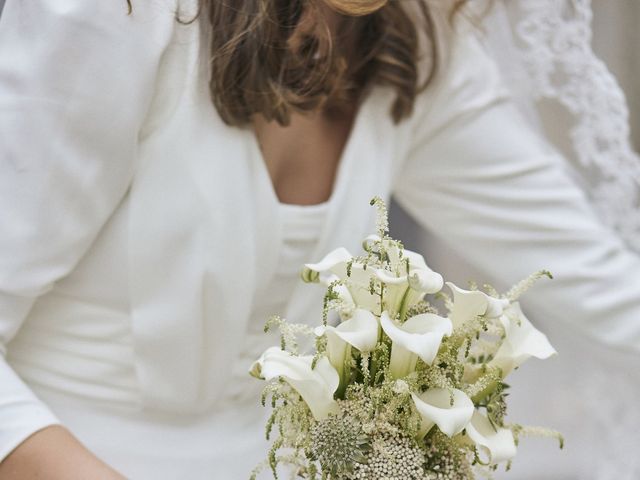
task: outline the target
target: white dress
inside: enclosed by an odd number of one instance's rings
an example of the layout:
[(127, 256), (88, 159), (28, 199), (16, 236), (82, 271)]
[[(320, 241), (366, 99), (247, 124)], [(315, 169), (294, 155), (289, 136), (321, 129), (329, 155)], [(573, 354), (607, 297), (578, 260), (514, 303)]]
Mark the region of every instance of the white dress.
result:
[[(11, 346), (8, 359), (17, 373), (26, 381), (55, 414), (90, 450), (132, 479), (247, 479), (251, 470), (265, 459), (269, 448), (263, 433), (269, 409), (262, 407), (259, 400), (264, 384), (247, 374), (249, 367), (266, 348), (279, 342), (277, 334), (266, 335), (263, 330), (266, 320), (272, 315), (285, 313), (292, 291), (300, 280), (301, 266), (310, 260), (326, 218), (329, 203), (307, 206), (277, 204), (283, 240), (276, 250), (278, 267), (258, 291), (239, 353), (227, 367), (232, 370), (227, 388), (215, 408), (201, 415), (162, 415), (140, 412), (137, 403), (131, 333), (126, 315), (127, 291), (126, 270), (113, 270), (110, 262), (118, 259), (103, 256), (117, 252), (110, 250), (83, 262), (75, 271), (61, 282), (56, 294), (49, 294), (39, 302)], [(109, 277), (99, 291), (91, 290), (91, 276)], [(87, 400), (93, 396), (102, 398), (101, 406)], [(313, 315), (319, 323), (320, 310)]]
[[(225, 126), (208, 98), (208, 42), (199, 22), (185, 26), (175, 21), (176, 0), (135, 1), (132, 17), (118, 1), (50, 0), (9, 0), (0, 19), (0, 349), (7, 357), (0, 357), (0, 459), (36, 430), (61, 422), (106, 461), (132, 478), (243, 478), (265, 452), (262, 436), (264, 412), (253, 397), (261, 386), (242, 374), (247, 359), (259, 350), (250, 333), (272, 307), (293, 321), (316, 322), (322, 299), (322, 288), (297, 282), (286, 298), (277, 299), (280, 282), (271, 282), (288, 262), (280, 259), (288, 230), (252, 131)], [(395, 126), (388, 115), (394, 92), (382, 87), (373, 89), (359, 109), (314, 246), (307, 245), (303, 256), (313, 261), (340, 245), (358, 253), (361, 240), (374, 229), (374, 213), (368, 202), (375, 195), (395, 198), (421, 225), (499, 286), (506, 286), (543, 267), (554, 271), (555, 281), (540, 283), (522, 303), (531, 317), (553, 318), (601, 342), (640, 353), (640, 259), (596, 219), (585, 197), (563, 170), (561, 157), (526, 126), (511, 103), (495, 67), (469, 28), (461, 28), (451, 42), (451, 51), (433, 85), (419, 97), (412, 118)], [(183, 12), (196, 2), (184, 1)]]

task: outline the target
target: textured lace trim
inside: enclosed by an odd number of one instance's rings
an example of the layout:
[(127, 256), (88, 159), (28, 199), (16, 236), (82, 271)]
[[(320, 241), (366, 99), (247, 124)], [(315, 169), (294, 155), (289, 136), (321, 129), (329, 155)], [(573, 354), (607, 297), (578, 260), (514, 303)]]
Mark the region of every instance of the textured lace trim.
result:
[(604, 223), (615, 229), (631, 248), (640, 253), (640, 158), (630, 145), (629, 113), (625, 97), (617, 81), (605, 65), (594, 53), (591, 46), (592, 32), (591, 28), (592, 12), (590, 0), (526, 0), (519, 3), (521, 14), (514, 30), (522, 51), (521, 59), (528, 78), (529, 93), (537, 100), (545, 99), (556, 101), (571, 113), (574, 121), (568, 133), (578, 162), (576, 168), (589, 187), (587, 192)]

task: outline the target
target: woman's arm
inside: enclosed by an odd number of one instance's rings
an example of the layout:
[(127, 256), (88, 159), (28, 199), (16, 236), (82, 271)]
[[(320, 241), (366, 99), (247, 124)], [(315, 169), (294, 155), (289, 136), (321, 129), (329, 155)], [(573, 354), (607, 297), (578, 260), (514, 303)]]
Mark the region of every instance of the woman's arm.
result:
[(20, 480), (45, 478), (49, 480), (83, 480), (88, 478), (98, 480), (120, 480), (125, 478), (100, 460), (83, 446), (70, 432), (60, 425), (52, 425), (32, 434), (0, 463), (0, 478), (7, 480)]
[[(18, 478), (30, 478), (27, 473), (56, 467), (52, 462), (63, 444), (69, 448), (62, 457), (66, 466), (60, 465), (60, 478), (76, 478), (75, 468), (94, 466), (96, 474), (107, 470), (60, 427), (44, 428), (59, 423), (54, 414), (41, 403), (4, 360), (7, 345), (16, 333), (36, 298), (49, 290), (54, 282), (70, 272), (90, 246), (105, 223), (125, 194), (133, 176), (139, 132), (152, 98), (160, 58), (172, 35), (175, 9), (170, 0), (136, 1), (134, 15), (127, 15), (126, 0), (91, 2), (80, 0), (8, 0), (0, 19), (0, 460), (13, 452), (3, 469), (25, 473)], [(86, 474), (82, 478), (99, 478)]]
[(540, 269), (550, 269), (554, 275), (554, 281), (540, 281), (522, 301), (534, 318), (544, 316), (555, 321), (570, 323), (578, 331), (617, 348), (640, 353), (640, 257), (628, 249), (618, 237), (598, 220), (582, 190), (577, 187), (564, 169), (565, 161), (529, 127), (511, 102), (501, 83), (496, 67), (472, 34), (461, 34), (453, 51), (450, 64), (431, 93), (423, 98), (416, 118), (414, 139), (406, 161), (398, 171), (394, 194), (399, 203), (423, 226), (443, 241), (469, 263), (485, 274), (487, 279), (509, 285)]

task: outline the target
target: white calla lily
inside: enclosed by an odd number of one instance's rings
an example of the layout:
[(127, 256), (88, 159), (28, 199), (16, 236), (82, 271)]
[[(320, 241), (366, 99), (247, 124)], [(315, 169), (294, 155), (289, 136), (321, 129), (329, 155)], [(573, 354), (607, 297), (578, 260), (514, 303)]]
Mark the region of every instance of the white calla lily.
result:
[[(422, 299), (425, 294), (436, 293), (442, 289), (443, 279), (440, 274), (430, 269), (426, 264), (422, 256), (408, 250), (402, 250), (402, 260), (396, 251), (392, 249), (395, 253), (390, 263), (395, 272), (384, 269), (376, 269), (376, 277), (387, 285), (385, 292), (384, 308), (392, 314), (399, 313), (403, 319), (408, 309)], [(406, 264), (408, 260), (408, 269)]]
[(380, 323), (382, 328), (392, 341), (390, 364), (390, 372), (393, 378), (401, 378), (414, 371), (418, 358), (430, 365), (436, 356), (444, 336), (452, 333), (452, 325), (449, 319), (431, 313), (421, 314), (410, 318), (402, 324), (398, 326), (390, 317), (386, 311), (380, 316)]
[(469, 424), (466, 428), (466, 432), (469, 439), (477, 445), (487, 456), (486, 463), (495, 464), (510, 460), (515, 457), (517, 450), (512, 431), (509, 429), (498, 427), (495, 428), (485, 416), (476, 410)]
[(497, 366), (502, 369), (503, 376), (508, 375), (513, 369), (518, 367), (530, 357), (545, 359), (557, 353), (550, 343), (546, 335), (535, 328), (523, 313), (518, 302), (513, 302), (500, 318), (505, 331), (505, 339), (489, 364), (491, 366)]
[(428, 293), (436, 293), (442, 289), (443, 285), (443, 277), (438, 273), (429, 268), (425, 261), (423, 256), (410, 250), (403, 250), (403, 257), (409, 259), (410, 270), (409, 273), (409, 282), (414, 289)]
[(320, 274), (327, 272), (331, 272), (339, 278), (342, 279), (346, 277), (346, 273), (347, 263), (352, 260), (353, 257), (347, 249), (341, 247), (332, 251), (328, 254), (319, 262), (311, 264), (305, 264), (302, 275), (303, 279), (309, 282), (318, 281), (320, 278)]
[(340, 376), (340, 383), (343, 385), (348, 378), (349, 373), (345, 367), (346, 361), (350, 354), (350, 348), (354, 347), (362, 352), (369, 352), (375, 349), (378, 340), (379, 330), (379, 324), (377, 318), (371, 312), (361, 309), (356, 309), (350, 319), (343, 322), (336, 327), (330, 326), (320, 326), (315, 329), (315, 334), (319, 336), (326, 335), (327, 339), (327, 352), (331, 363), (338, 372)]
[[(440, 291), (443, 285), (443, 277), (428, 267), (422, 255), (400, 248), (396, 242), (389, 240), (382, 240), (378, 235), (370, 235), (362, 242), (366, 251), (373, 251), (375, 243), (379, 243), (386, 254), (385, 268), (373, 268), (355, 260), (348, 250), (339, 248), (331, 252), (318, 263), (306, 264), (302, 275), (305, 281), (322, 281), (327, 284), (335, 280), (340, 280), (347, 285), (351, 300), (358, 307), (377, 313), (386, 310), (393, 314), (400, 313), (403, 319), (408, 309), (422, 299), (424, 295)], [(382, 305), (379, 292), (371, 292), (372, 279), (385, 284)]]
[[(337, 296), (342, 305), (342, 309), (346, 311), (350, 312), (356, 309), (356, 305), (352, 295), (348, 288), (343, 284), (339, 283), (333, 285), (332, 290)], [(325, 277), (322, 282), (328, 287), (331, 284), (341, 279), (337, 275), (332, 274)]]
[[(371, 268), (365, 268), (363, 264), (355, 261), (353, 256), (344, 248), (339, 248), (326, 255), (319, 263), (306, 264), (301, 277), (306, 281), (321, 281), (327, 285), (336, 280), (344, 282), (347, 286), (341, 285), (334, 288), (343, 300), (354, 304), (358, 307), (372, 311), (380, 311), (380, 300), (378, 295), (372, 295), (370, 291), (370, 280), (374, 273)], [(349, 295), (345, 295), (344, 290), (347, 290)]]
[(350, 275), (345, 278), (346, 284), (356, 306), (360, 308), (368, 310), (372, 312), (381, 312), (381, 305), (379, 293), (371, 293), (371, 280), (375, 273), (374, 269), (365, 267), (363, 263), (353, 262), (350, 269)]
[(339, 384), (339, 377), (338, 373), (326, 357), (321, 357), (317, 362), (315, 368), (312, 368), (313, 356), (296, 356), (277, 347), (270, 347), (262, 355), (252, 366), (250, 370), (251, 375), (269, 381), (275, 378), (282, 378), (290, 384), (300, 395), (309, 407), (315, 419), (320, 420), (325, 418), (332, 413), (337, 413), (338, 409), (337, 403), (334, 399), (334, 394)]
[(500, 299), (492, 297), (480, 291), (463, 289), (450, 282), (445, 283), (450, 288), (453, 293), (453, 305), (449, 317), (453, 324), (454, 329), (456, 329), (477, 316), (484, 315), (490, 318), (494, 318), (498, 317), (502, 314), (504, 309), (508, 307), (509, 303), (509, 299)]
[[(475, 411), (473, 402), (465, 393), (457, 389), (450, 390), (439, 388), (432, 388), (421, 394), (411, 394), (415, 405), (422, 419), (421, 426), (419, 432), (419, 438), (423, 438), (435, 424), (446, 435), (451, 437), (461, 432), (468, 425)], [(453, 396), (453, 405), (451, 402)]]

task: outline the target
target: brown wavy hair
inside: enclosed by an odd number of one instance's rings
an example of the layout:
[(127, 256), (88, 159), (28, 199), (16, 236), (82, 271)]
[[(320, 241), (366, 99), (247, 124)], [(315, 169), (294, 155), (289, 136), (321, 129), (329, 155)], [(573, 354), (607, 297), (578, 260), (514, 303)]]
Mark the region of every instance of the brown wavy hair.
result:
[[(345, 106), (353, 106), (372, 85), (392, 86), (396, 94), (390, 113), (396, 124), (410, 115), (417, 95), (429, 85), (437, 70), (439, 59), (434, 16), (428, 0), (199, 0), (198, 14), (189, 23), (199, 17), (210, 23), (211, 98), (220, 116), (228, 125), (241, 126), (250, 123), (253, 115), (261, 114), (268, 120), (287, 125), (293, 112), (306, 112), (318, 109), (340, 110)], [(451, 17), (466, 0), (444, 0), (449, 4)], [(328, 8), (339, 13), (337, 25), (329, 24)]]

